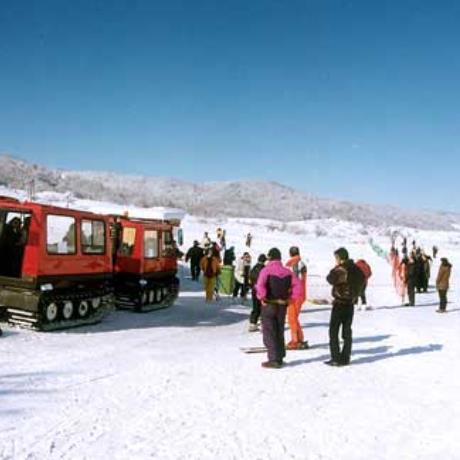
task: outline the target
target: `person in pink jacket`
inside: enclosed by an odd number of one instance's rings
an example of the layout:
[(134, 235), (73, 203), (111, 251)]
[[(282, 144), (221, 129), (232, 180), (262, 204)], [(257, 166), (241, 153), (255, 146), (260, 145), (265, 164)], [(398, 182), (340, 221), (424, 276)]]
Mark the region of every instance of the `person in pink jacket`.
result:
[(269, 368), (278, 368), (282, 367), (285, 354), (285, 341), (284, 334), (286, 315), (288, 305), (292, 301), (298, 300), (302, 298), (302, 287), (300, 281), (291, 270), (283, 266), (281, 259), (281, 252), (276, 248), (272, 248), (268, 253), (268, 263), (260, 273), (256, 287), (257, 296), (262, 305), (261, 313), (262, 321), (263, 342), (268, 352), (268, 361), (262, 363), (262, 367)]

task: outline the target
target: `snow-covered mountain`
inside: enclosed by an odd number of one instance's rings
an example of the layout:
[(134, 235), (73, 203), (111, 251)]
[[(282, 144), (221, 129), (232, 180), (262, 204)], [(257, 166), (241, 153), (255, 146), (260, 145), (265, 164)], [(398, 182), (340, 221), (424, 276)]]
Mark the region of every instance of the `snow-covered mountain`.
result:
[(336, 219), (374, 226), (399, 226), (423, 229), (451, 230), (460, 222), (460, 216), (452, 213), (406, 210), (392, 206), (378, 206), (325, 199), (301, 192), (275, 182), (261, 181), (243, 181), (204, 183), (200, 184), (169, 178), (123, 175), (106, 172), (83, 172), (56, 170), (30, 163), (3, 154), (0, 158), (0, 184), (10, 188), (25, 189), (33, 179), (37, 193), (41, 191), (70, 192), (76, 198), (97, 199), (125, 205), (178, 207), (196, 216), (211, 217), (245, 217), (271, 219), (283, 221), (304, 221), (312, 219)]

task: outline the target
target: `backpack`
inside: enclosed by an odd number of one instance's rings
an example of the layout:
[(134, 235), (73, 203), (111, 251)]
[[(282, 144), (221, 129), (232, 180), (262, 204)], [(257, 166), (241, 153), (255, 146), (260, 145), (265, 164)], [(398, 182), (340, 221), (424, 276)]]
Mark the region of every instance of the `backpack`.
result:
[(355, 302), (362, 294), (366, 284), (366, 278), (362, 270), (355, 263), (351, 262), (346, 266), (347, 274), (347, 282), (349, 286), (353, 301)]
[(356, 264), (358, 267), (363, 273), (367, 281), (372, 275), (372, 271), (371, 268), (367, 262), (365, 260), (361, 259), (357, 261)]

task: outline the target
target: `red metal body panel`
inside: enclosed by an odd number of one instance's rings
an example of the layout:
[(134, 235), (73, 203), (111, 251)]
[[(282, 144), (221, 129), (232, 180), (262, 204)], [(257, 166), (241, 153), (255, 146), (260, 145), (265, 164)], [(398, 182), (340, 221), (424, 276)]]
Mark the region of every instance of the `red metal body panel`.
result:
[[(137, 275), (177, 271), (177, 260), (170, 250), (165, 251), (165, 234), (173, 231), (173, 223), (157, 220), (144, 219), (118, 218), (123, 228), (132, 228), (136, 231), (134, 248), (132, 254), (128, 255), (117, 254), (116, 267), (112, 266), (112, 252), (110, 234), (110, 224), (114, 222), (114, 217), (87, 212), (29, 202), (22, 203), (13, 199), (0, 197), (0, 209), (30, 213), (31, 217), (28, 241), (24, 249), (22, 272), (24, 278), (34, 278), (46, 276), (87, 275), (117, 272)], [(48, 215), (71, 217), (75, 219), (76, 227), (76, 254), (49, 254), (47, 250), (47, 219)], [(81, 244), (81, 220), (95, 220), (104, 222), (105, 228), (105, 245), (106, 249), (104, 254), (83, 254)], [(145, 231), (153, 230), (158, 232), (158, 257), (152, 258), (145, 257), (144, 244)]]
[[(139, 275), (175, 271), (177, 270), (177, 260), (175, 256), (164, 251), (164, 246), (165, 232), (172, 232), (174, 226), (168, 222), (146, 219), (135, 219), (123, 218), (119, 220), (123, 228), (133, 228), (136, 232), (133, 253), (129, 256), (118, 255), (115, 270), (120, 273), (139, 274)], [(152, 258), (145, 257), (144, 237), (145, 232), (151, 230), (158, 231), (158, 257)]]
[[(36, 278), (41, 276), (90, 275), (108, 273), (112, 273), (111, 242), (109, 236), (109, 226), (110, 218), (107, 216), (58, 207), (26, 202), (22, 203), (0, 198), (0, 209), (31, 213), (28, 241), (24, 249), (24, 255), (22, 268), (23, 278)], [(49, 254), (47, 250), (47, 215), (67, 216), (75, 219), (76, 227), (76, 254)], [(83, 220), (95, 220), (104, 222), (105, 228), (105, 254), (83, 254), (81, 246), (81, 222)]]

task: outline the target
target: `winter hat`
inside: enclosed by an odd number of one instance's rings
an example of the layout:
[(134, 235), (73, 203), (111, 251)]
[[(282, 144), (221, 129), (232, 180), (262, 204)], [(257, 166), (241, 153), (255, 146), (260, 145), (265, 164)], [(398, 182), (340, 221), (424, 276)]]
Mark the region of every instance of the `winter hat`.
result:
[(296, 246), (292, 246), (289, 251), (291, 257), (294, 257), (299, 255), (300, 253), (299, 248)]
[(267, 260), (267, 256), (265, 254), (261, 254), (260, 256), (259, 254), (258, 261), (259, 263), (264, 264)]
[(273, 248), (269, 250), (268, 255), (268, 259), (271, 260), (279, 260), (279, 262), (282, 258), (280, 250), (277, 248)]
[(334, 255), (338, 257), (339, 259), (343, 261), (347, 261), (349, 258), (349, 254), (347, 250), (345, 248), (341, 247), (334, 252)]

